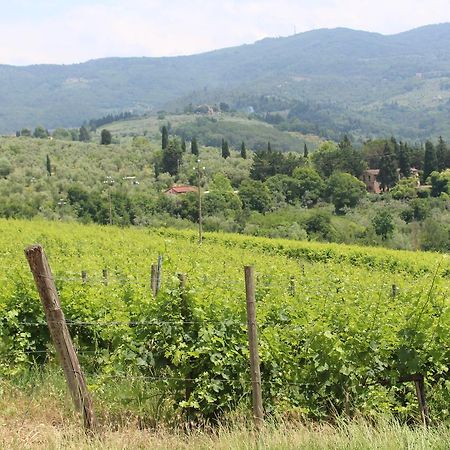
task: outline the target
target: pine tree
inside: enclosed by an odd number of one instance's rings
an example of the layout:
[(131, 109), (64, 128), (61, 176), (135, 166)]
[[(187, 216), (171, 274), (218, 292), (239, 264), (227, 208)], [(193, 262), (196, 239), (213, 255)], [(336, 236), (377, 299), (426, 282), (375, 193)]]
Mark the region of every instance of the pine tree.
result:
[(222, 157), (225, 159), (229, 157), (230, 156), (230, 152), (228, 142), (222, 138)]
[(447, 167), (448, 161), (450, 158), (450, 152), (445, 141), (443, 140), (442, 136), (440, 136), (436, 148), (437, 168), (439, 172), (440, 172), (444, 171)]
[(53, 175), (52, 174), (51, 163), (49, 155), (46, 155), (46, 167), (48, 175), (49, 176)]
[(308, 144), (304, 143), (304, 152), (303, 154), (304, 158), (308, 158), (309, 151), (308, 150), (307, 145)]
[(161, 145), (162, 149), (163, 150), (167, 149), (169, 143), (169, 139), (168, 130), (166, 126), (163, 126), (161, 131), (162, 135)]
[(432, 172), (438, 170), (438, 162), (436, 156), (436, 151), (432, 142), (428, 141), (425, 144), (424, 166), (422, 178), (423, 183), (426, 183), (426, 181)]
[(246, 159), (247, 159), (247, 154), (245, 145), (244, 140), (241, 145), (241, 158)]
[(406, 143), (404, 144), (400, 141), (398, 148), (398, 164), (400, 171), (401, 176), (406, 177), (410, 177), (411, 175), (411, 166), (409, 150)]
[(191, 142), (191, 152), (192, 154), (197, 156), (199, 155), (199, 151), (197, 141), (198, 140), (194, 137)]
[(398, 180), (397, 169), (394, 156), (387, 142), (384, 147), (383, 154), (380, 160), (380, 164), (379, 173), (377, 179), (381, 187), (384, 191), (388, 190), (396, 184)]

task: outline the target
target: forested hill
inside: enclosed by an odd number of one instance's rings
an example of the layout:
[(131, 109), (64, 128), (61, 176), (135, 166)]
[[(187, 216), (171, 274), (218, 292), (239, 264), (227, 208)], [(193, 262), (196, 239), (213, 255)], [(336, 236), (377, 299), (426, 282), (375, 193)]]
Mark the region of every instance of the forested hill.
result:
[(439, 134), (448, 135), (445, 124), (450, 110), (450, 24), (428, 26), (391, 36), (340, 28), (316, 30), (288, 37), (265, 39), (254, 44), (219, 50), (198, 55), (166, 58), (108, 58), (72, 65), (37, 65), (24, 67), (0, 66), (0, 132), (7, 133), (23, 127), (31, 128), (39, 124), (52, 128), (60, 126), (79, 126), (85, 119), (126, 110), (141, 112), (169, 108), (182, 110), (190, 103), (227, 102), (232, 108), (245, 109), (251, 107), (260, 114), (281, 112), (286, 128), (306, 132), (315, 132), (325, 135), (347, 132), (362, 136), (388, 133), (411, 139), (422, 139)]

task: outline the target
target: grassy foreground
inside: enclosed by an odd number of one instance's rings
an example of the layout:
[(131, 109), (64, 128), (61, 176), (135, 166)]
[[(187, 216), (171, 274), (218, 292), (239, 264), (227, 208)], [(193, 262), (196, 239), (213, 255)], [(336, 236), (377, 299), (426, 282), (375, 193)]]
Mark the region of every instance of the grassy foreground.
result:
[(220, 449), (359, 449), (450, 449), (450, 427), (443, 425), (437, 425), (426, 430), (419, 426), (407, 426), (391, 420), (381, 420), (375, 426), (362, 420), (340, 421), (335, 425), (281, 421), (265, 424), (257, 446), (251, 427), (245, 419), (235, 419), (210, 429), (192, 429), (187, 431), (180, 426), (171, 428), (142, 426), (137, 415), (124, 412), (112, 416), (107, 413), (107, 405), (98, 401), (96, 405), (100, 424), (96, 434), (88, 437), (81, 427), (80, 419), (73, 411), (61, 376), (50, 376), (21, 383), (1, 382), (0, 415), (0, 448), (5, 449)]

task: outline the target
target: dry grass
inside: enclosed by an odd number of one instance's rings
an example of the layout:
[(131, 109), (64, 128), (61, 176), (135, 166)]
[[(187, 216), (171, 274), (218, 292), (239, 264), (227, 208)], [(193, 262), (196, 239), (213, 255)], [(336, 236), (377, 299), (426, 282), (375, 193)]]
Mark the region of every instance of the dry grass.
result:
[(141, 429), (138, 425), (139, 421), (131, 415), (118, 426), (107, 419), (105, 413), (101, 411), (101, 424), (96, 434), (92, 436), (87, 436), (80, 425), (80, 418), (70, 409), (70, 399), (66, 398), (60, 385), (45, 383), (38, 388), (28, 386), (14, 387), (10, 384), (2, 383), (3, 396), (0, 400), (0, 449), (7, 449), (163, 449), (215, 449), (220, 450), (249, 449), (393, 449), (450, 449), (450, 429), (443, 425), (425, 430), (421, 427), (411, 428), (392, 421), (387, 421), (374, 426), (362, 421), (343, 422), (337, 425), (316, 424), (283, 423), (275, 425), (268, 424), (262, 429), (257, 447), (252, 431), (242, 422), (235, 421), (234, 425), (220, 426), (210, 430), (199, 429), (188, 431), (161, 428), (151, 429)]

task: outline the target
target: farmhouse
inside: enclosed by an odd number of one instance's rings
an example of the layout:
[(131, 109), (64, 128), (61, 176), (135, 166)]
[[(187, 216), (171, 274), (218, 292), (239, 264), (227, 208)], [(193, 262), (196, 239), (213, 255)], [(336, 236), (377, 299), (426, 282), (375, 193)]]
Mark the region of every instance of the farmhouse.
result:
[[(363, 172), (361, 179), (366, 185), (368, 192), (378, 194), (382, 192), (380, 184), (377, 178), (379, 174), (379, 169), (368, 169)], [(410, 168), (411, 177), (417, 179), (417, 187), (421, 186), (420, 185), (419, 178), (419, 171), (415, 168)], [(397, 169), (398, 175), (398, 179), (401, 178), (399, 169)]]
[(198, 188), (194, 186), (186, 185), (182, 185), (178, 186), (173, 186), (169, 189), (164, 192), (165, 194), (170, 195), (179, 195), (194, 192), (192, 193), (196, 193), (198, 192)]

